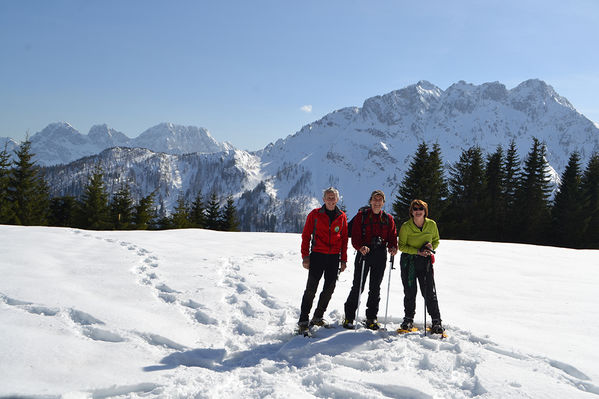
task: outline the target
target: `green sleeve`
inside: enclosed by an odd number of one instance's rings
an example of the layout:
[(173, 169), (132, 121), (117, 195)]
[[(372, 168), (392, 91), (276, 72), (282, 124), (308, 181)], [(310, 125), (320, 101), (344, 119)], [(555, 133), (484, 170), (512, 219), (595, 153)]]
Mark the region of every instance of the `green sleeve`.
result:
[(433, 235), (431, 244), (432, 244), (434, 251), (439, 246), (440, 238), (438, 230), (436, 223), (433, 222), (433, 228), (432, 235)]
[(417, 254), (418, 250), (417, 248), (412, 247), (407, 244), (408, 238), (408, 229), (405, 223), (401, 226), (399, 234), (398, 247), (401, 252), (414, 255)]

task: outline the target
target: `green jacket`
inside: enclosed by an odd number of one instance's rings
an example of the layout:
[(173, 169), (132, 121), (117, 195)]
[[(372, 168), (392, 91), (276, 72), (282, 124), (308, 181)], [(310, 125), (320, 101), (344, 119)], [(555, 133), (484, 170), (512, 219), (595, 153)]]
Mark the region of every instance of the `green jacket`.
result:
[(416, 226), (412, 218), (411, 219), (403, 223), (400, 229), (398, 247), (401, 252), (409, 254), (416, 255), (418, 251), (425, 243), (430, 242), (435, 250), (438, 247), (440, 238), (436, 223), (436, 222), (430, 219), (426, 218), (423, 226), (422, 231)]

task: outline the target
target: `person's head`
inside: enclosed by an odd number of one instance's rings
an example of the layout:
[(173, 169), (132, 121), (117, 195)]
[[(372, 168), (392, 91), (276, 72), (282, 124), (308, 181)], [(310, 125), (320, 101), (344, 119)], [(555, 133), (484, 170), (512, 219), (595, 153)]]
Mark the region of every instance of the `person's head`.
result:
[(334, 209), (339, 199), (339, 194), (338, 190), (333, 187), (328, 187), (330, 188), (325, 189), (323, 193), (323, 200), (327, 209), (332, 210)]
[(371, 193), (371, 195), (369, 200), (369, 204), (371, 207), (372, 211), (376, 214), (378, 214), (381, 210), (384, 205), (385, 201), (385, 195), (383, 191), (381, 190), (376, 190)]
[(414, 218), (419, 216), (428, 217), (428, 205), (425, 201), (417, 199), (415, 199), (411, 202), (409, 210), (410, 217)]

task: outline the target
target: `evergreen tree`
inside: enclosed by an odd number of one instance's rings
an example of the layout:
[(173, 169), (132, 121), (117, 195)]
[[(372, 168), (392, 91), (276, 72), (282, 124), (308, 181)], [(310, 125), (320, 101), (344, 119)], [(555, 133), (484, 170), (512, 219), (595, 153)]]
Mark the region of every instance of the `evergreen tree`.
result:
[(237, 219), (237, 214), (233, 198), (229, 195), (226, 200), (226, 203), (223, 210), (221, 220), (221, 230), (226, 231), (239, 231), (239, 223)]
[(574, 151), (571, 155), (567, 166), (562, 175), (558, 190), (554, 198), (552, 210), (552, 222), (553, 244), (575, 248), (583, 245), (582, 238), (582, 233), (586, 227), (580, 225), (584, 221), (581, 185), (580, 155)]
[(220, 226), (220, 207), (218, 198), (216, 193), (212, 193), (209, 201), (207, 205), (206, 214), (206, 228), (212, 230), (219, 230)]
[(49, 225), (61, 227), (72, 227), (76, 225), (75, 217), (77, 206), (77, 202), (75, 198), (71, 196), (66, 196), (62, 197), (55, 197), (50, 200)]
[(110, 207), (110, 211), (112, 224), (115, 229), (120, 230), (129, 229), (133, 222), (134, 207), (129, 186), (124, 183), (119, 190), (114, 195)]
[(49, 190), (45, 181), (42, 177), (39, 169), (32, 160), (34, 154), (31, 153), (31, 142), (27, 139), (20, 146), (16, 152), (17, 158), (11, 171), (8, 190), (8, 198), (11, 203), (13, 211), (13, 223), (24, 225), (46, 225), (49, 208)]
[(519, 211), (516, 206), (516, 194), (521, 175), (520, 160), (517, 151), (515, 141), (512, 139), (508, 147), (504, 168), (505, 172), (504, 177), (504, 206), (506, 210), (506, 222), (503, 230), (506, 241), (514, 241), (518, 235), (519, 227), (515, 221), (518, 220)]
[(417, 199), (423, 200), (429, 204), (429, 217), (439, 219), (444, 209), (443, 201), (447, 194), (447, 184), (443, 176), (442, 162), (440, 152), (440, 148), (436, 143), (433, 147), (433, 150), (429, 153), (427, 144), (423, 142), (419, 145), (408, 170), (398, 190), (398, 194), (393, 204), (393, 211), (396, 216), (398, 224), (409, 219), (409, 207), (412, 200)]
[(584, 206), (585, 228), (582, 241), (586, 248), (599, 248), (599, 154), (594, 154), (589, 161), (587, 167), (584, 172), (582, 177), (581, 186)]
[(484, 213), (485, 175), (482, 152), (479, 147), (472, 147), (463, 151), (458, 161), (450, 167), (449, 176), (449, 204), (450, 208), (446, 220), (445, 235), (449, 237), (468, 239), (480, 239), (481, 232), (484, 227)]
[(442, 221), (444, 218), (444, 214), (446, 206), (446, 200), (448, 196), (448, 185), (445, 179), (440, 146), (436, 143), (435, 143), (431, 152), (429, 153), (427, 169), (427, 174), (424, 180), (425, 191), (423, 200), (428, 203), (429, 213), (429, 217)]
[(0, 153), (0, 224), (6, 224), (10, 223), (15, 219), (12, 211), (12, 205), (9, 199), (8, 191), (10, 179), (10, 157), (8, 153), (6, 143), (4, 149)]
[(484, 219), (482, 239), (496, 241), (505, 239), (504, 227), (507, 221), (506, 217), (507, 213), (505, 194), (505, 175), (503, 150), (500, 144), (494, 153), (487, 156), (485, 171), (485, 181), (486, 181), (483, 204)]
[(199, 191), (196, 196), (192, 204), (190, 214), (191, 225), (196, 228), (206, 228), (206, 221), (205, 208), (201, 191)]
[(155, 192), (151, 192), (148, 196), (142, 198), (139, 202), (135, 207), (133, 218), (134, 224), (136, 229), (141, 230), (146, 230), (151, 227), (153, 221), (156, 217), (156, 212), (154, 206), (154, 200)]
[(98, 230), (110, 228), (110, 209), (108, 203), (108, 195), (103, 180), (103, 172), (101, 167), (97, 166), (84, 190), (79, 206), (79, 210), (78, 223), (80, 227), (87, 229)]
[(546, 148), (537, 138), (533, 138), (533, 145), (525, 160), (521, 179), (516, 191), (514, 209), (517, 215), (512, 221), (518, 229), (514, 238), (521, 242), (539, 244), (544, 244), (550, 241), (548, 235), (550, 224), (550, 219), (549, 196), (551, 190), (547, 163), (545, 159)]
[(188, 208), (184, 196), (180, 195), (178, 198), (176, 208), (175, 206), (174, 211), (170, 218), (171, 222), (171, 227), (176, 229), (187, 228), (191, 227), (190, 218)]

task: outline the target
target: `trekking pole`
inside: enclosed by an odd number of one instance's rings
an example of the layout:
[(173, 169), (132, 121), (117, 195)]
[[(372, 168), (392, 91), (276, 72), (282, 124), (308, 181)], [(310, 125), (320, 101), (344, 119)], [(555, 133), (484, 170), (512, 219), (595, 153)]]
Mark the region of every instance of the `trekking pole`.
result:
[(360, 280), (360, 286), (358, 293), (358, 302), (356, 311), (355, 320), (354, 330), (357, 330), (358, 319), (359, 313), (360, 304), (361, 296), (363, 285), (363, 278), (366, 260), (365, 255), (362, 255), (362, 266)]
[(430, 262), (430, 256), (427, 261), (424, 281), (425, 281), (424, 287), (425, 291), (423, 296), (424, 298), (424, 334), (426, 337), (426, 330), (427, 332), (426, 325), (427, 306), (428, 286), (428, 276), (430, 268), (431, 263)]
[(384, 324), (384, 328), (386, 331), (387, 317), (388, 308), (389, 300), (390, 289), (391, 277), (391, 271), (394, 270), (394, 255), (392, 255), (390, 259), (390, 262), (391, 266), (389, 271), (388, 286), (387, 297), (386, 302), (385, 317)]

